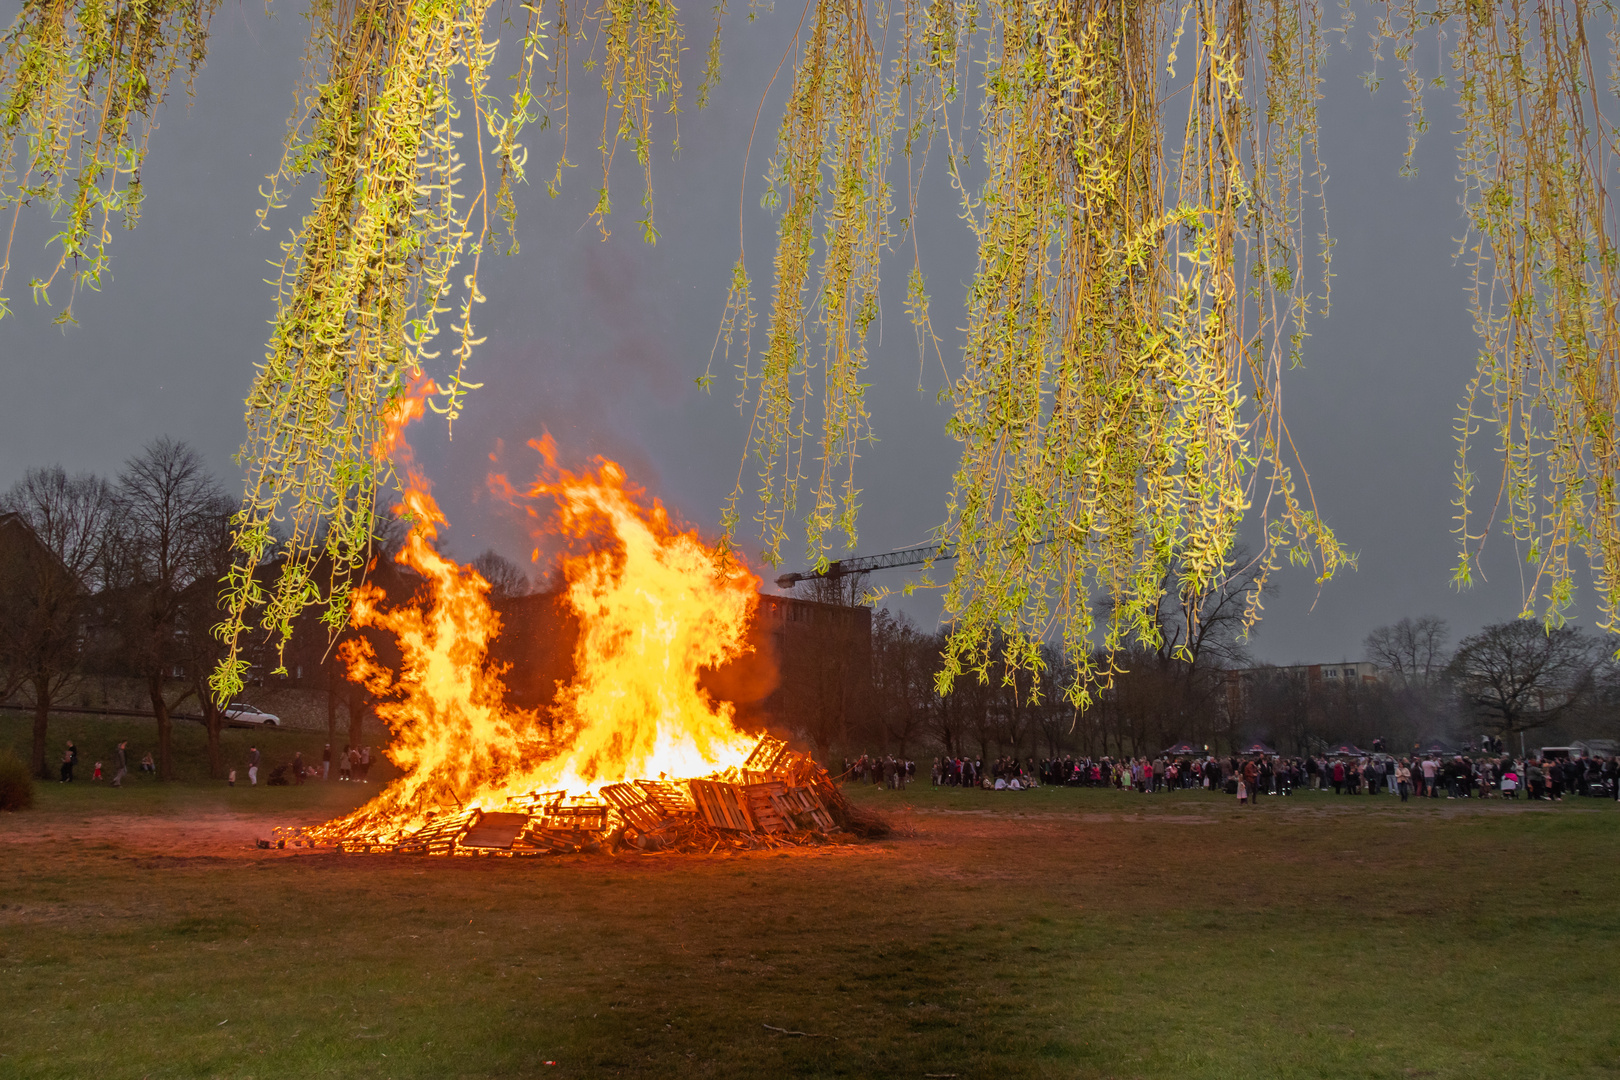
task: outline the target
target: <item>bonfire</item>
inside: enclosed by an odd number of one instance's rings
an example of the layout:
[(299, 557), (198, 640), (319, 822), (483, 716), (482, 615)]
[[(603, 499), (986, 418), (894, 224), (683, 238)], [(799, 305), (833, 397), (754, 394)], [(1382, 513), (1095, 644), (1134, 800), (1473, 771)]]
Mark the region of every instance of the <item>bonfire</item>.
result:
[(356, 589), (351, 621), (392, 634), (403, 658), (396, 671), (384, 665), (364, 638), (347, 642), (341, 652), (351, 678), (367, 686), (393, 736), (387, 753), (402, 775), (355, 813), (319, 826), (279, 831), (280, 846), (334, 846), (344, 851), (512, 855), (612, 851), (705, 851), (826, 842), (864, 827), (824, 769), (779, 739), (739, 731), (733, 704), (713, 699), (700, 685), (700, 675), (748, 651), (747, 629), (758, 605), (759, 579), (736, 558), (672, 524), (666, 509), (629, 483), (622, 467), (605, 459), (579, 475), (559, 468), (550, 440), (540, 440), (543, 474), (523, 493), (496, 476), (495, 486), (518, 498), (555, 503), (548, 528), (564, 540), (565, 601), (581, 624), (572, 680), (545, 711), (511, 708), (487, 650), (501, 630), (483, 576), (437, 551), (433, 543), (445, 521), (424, 477), (411, 468), (401, 509), (410, 529), (397, 558), (428, 586), (418, 603), (388, 608), (381, 591), (370, 584)]

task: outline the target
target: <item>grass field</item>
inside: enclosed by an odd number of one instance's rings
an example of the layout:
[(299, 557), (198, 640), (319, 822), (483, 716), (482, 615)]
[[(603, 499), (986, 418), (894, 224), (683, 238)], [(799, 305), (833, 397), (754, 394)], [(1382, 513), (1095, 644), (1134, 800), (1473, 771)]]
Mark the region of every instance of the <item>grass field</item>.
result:
[[(139, 782), (138, 762), (148, 750), (157, 756), (156, 724), (151, 718), (112, 717), (59, 713), (51, 716), (46, 761), (54, 777), (67, 742), (72, 739), (80, 753), (76, 779), (90, 779), (94, 762), (100, 759), (109, 778), (115, 770), (116, 745), (127, 739), (130, 771)], [(240, 782), (246, 783), (247, 753), (250, 745), (260, 748), (264, 778), (275, 765), (291, 762), (295, 751), (302, 751), (306, 762), (319, 766), (326, 732), (277, 727), (227, 727), (221, 730), (221, 745), (226, 767), (238, 769)], [(196, 721), (174, 720), (172, 730), (172, 749), (177, 781), (207, 782), (209, 773), (206, 728)], [(24, 762), (30, 758), (32, 743), (32, 712), (8, 708), (0, 711), (0, 755), (8, 750)], [(395, 775), (385, 758), (375, 752), (371, 776), (380, 782)], [(334, 753), (340, 753), (349, 735), (346, 722), (339, 725)], [(367, 738), (381, 738), (373, 725), (367, 724)]]
[(1298, 795), (1242, 810), (1223, 797), (1056, 790), (1017, 793), (851, 790), (894, 813), (900, 829), (890, 840), (799, 855), (570, 857), (528, 861), (346, 856), (257, 850), (251, 842), (275, 824), (317, 820), (350, 807), (369, 790), (335, 783), (276, 789), (145, 783), (126, 789), (42, 784), (39, 809), (0, 817), (0, 1073), (3, 1077), (1233, 1077), (1612, 1077), (1620, 1075), (1620, 811), (1596, 799), (1548, 806)]

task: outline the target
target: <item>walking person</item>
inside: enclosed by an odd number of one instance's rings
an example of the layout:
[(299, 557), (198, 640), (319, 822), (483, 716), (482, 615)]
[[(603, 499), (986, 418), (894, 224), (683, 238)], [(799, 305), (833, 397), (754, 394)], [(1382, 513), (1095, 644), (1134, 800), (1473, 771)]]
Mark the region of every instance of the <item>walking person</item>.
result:
[(248, 754), (248, 774), (250, 786), (256, 786), (257, 782), (258, 769), (260, 760), (260, 754), (255, 744), (251, 745)]
[(329, 743), (324, 745), (322, 760), (322, 780), (327, 782), (330, 778), (330, 774), (332, 754), (331, 744)]
[(70, 739), (67, 743), (64, 751), (60, 768), (60, 782), (70, 783), (74, 781), (73, 771), (76, 764), (78, 755), (74, 744)]
[(111, 782), (112, 787), (121, 787), (124, 779), (127, 774), (127, 741), (122, 741), (117, 744), (116, 753), (117, 770)]

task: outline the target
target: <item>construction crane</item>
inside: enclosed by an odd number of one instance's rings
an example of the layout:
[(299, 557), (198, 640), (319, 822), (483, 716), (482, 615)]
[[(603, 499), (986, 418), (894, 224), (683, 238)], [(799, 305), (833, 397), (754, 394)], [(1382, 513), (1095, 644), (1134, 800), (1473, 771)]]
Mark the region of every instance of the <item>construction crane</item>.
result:
[(813, 570), (783, 574), (776, 579), (777, 586), (785, 590), (803, 581), (822, 579), (837, 579), (849, 575), (951, 560), (957, 556), (954, 544), (930, 544), (877, 555), (852, 557), (830, 562), (823, 571)]

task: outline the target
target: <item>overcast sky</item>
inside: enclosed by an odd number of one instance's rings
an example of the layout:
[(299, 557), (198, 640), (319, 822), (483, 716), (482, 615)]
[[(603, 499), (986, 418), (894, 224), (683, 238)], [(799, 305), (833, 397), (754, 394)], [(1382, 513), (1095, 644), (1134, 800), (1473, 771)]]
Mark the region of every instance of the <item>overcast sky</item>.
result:
[[(592, 152), (599, 115), (587, 95), (575, 103), (574, 169), (556, 201), (537, 186), (520, 193), (522, 255), (485, 264), (486, 302), (475, 316), (488, 341), (475, 355), (473, 378), (483, 382), (448, 442), (441, 425), (423, 424), (412, 438), (451, 519), (450, 550), (468, 559), (488, 545), (521, 558), (526, 528), (483, 494), (492, 456), (515, 478), (529, 476), (535, 459), (523, 443), (549, 428), (567, 459), (609, 454), (689, 521), (711, 532), (737, 474), (745, 428), (727, 371), (709, 396), (693, 384), (706, 365), (738, 247), (738, 191), (744, 177), (750, 260), (760, 303), (768, 303), (772, 223), (757, 203), (787, 72), (771, 93), (745, 174), (744, 155), (755, 108), (799, 16), (786, 6), (728, 26), (724, 80), (711, 108), (681, 117), (681, 156), (668, 154), (669, 128), (661, 129), (655, 167), (660, 243), (643, 245), (633, 222), (639, 179), (622, 154), (614, 182), (618, 229), (607, 244), (584, 219), (597, 187)], [(1398, 83), (1371, 97), (1358, 80), (1369, 62), (1359, 30), (1350, 49), (1335, 47), (1328, 69), (1321, 133), (1336, 254), (1331, 317), (1316, 321), (1305, 368), (1285, 378), (1286, 412), (1325, 516), (1361, 562), (1318, 594), (1307, 575), (1287, 574), (1252, 645), (1259, 659), (1281, 663), (1359, 659), (1367, 631), (1406, 615), (1442, 614), (1460, 636), (1517, 613), (1522, 589), (1509, 545), (1497, 536), (1486, 550), (1489, 581), (1464, 594), (1450, 589), (1452, 420), (1476, 347), (1465, 304), (1468, 271), (1452, 259), (1462, 226), (1448, 125), (1437, 94), (1429, 103), (1435, 131), (1420, 148), (1416, 177), (1398, 177), (1406, 126)], [(27, 300), (26, 279), (43, 268), (44, 223), (34, 221), (19, 238), (9, 290), (17, 316), (0, 323), (0, 488), (44, 463), (110, 473), (159, 433), (191, 441), (234, 486), (245, 390), (266, 336), (273, 296), (263, 280), (299, 205), (274, 220), (278, 233), (256, 229), (257, 186), (276, 163), (303, 41), (303, 18), (228, 1), (215, 18), (209, 57), (189, 110), (179, 94), (162, 115), (144, 174), (147, 196), (139, 229), (114, 236), (111, 281), (76, 304), (80, 325), (62, 330)], [(939, 370), (922, 369), (899, 302), (906, 266), (897, 259), (889, 273), (888, 325), (873, 351), (871, 406), (879, 442), (863, 451), (862, 554), (923, 542), (940, 522), (956, 445), (944, 436)], [(940, 326), (955, 326), (972, 264), (972, 243), (936, 169), (920, 229)], [(688, 86), (696, 87), (705, 33), (698, 18), (689, 29)], [(535, 140), (530, 172), (546, 174), (556, 144)], [(925, 623), (938, 618), (938, 597), (906, 604)]]

